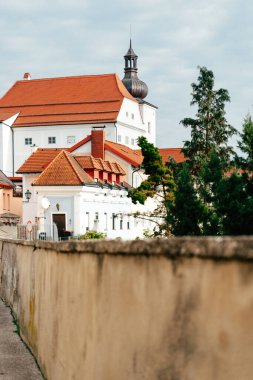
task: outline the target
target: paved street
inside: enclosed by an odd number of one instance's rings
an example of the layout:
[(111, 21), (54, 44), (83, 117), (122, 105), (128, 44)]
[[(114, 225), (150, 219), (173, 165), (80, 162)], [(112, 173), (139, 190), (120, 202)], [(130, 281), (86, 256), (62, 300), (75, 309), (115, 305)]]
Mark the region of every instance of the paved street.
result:
[(0, 380), (42, 380), (43, 378), (35, 362), (33, 357), (21, 340), (18, 334), (14, 332), (16, 328), (12, 321), (13, 319), (9, 308), (5, 306), (0, 298)]

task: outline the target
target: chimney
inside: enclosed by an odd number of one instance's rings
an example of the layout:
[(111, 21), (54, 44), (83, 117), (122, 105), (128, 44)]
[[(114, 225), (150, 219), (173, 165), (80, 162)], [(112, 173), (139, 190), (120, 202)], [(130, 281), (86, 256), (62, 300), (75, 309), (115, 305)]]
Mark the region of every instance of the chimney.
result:
[(104, 129), (92, 129), (91, 134), (91, 155), (95, 158), (102, 158), (104, 161), (104, 149), (105, 137), (105, 133)]
[(24, 73), (23, 78), (25, 80), (30, 80), (31, 78), (31, 77), (30, 73), (26, 72), (28, 73)]

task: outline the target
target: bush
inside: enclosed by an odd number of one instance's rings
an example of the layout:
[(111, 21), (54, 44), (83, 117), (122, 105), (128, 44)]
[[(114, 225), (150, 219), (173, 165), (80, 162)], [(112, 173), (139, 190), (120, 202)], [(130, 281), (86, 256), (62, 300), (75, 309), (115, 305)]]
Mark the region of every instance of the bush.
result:
[(79, 236), (80, 238), (80, 240), (97, 239), (103, 239), (105, 238), (105, 234), (100, 232), (92, 231), (88, 231), (84, 234)]

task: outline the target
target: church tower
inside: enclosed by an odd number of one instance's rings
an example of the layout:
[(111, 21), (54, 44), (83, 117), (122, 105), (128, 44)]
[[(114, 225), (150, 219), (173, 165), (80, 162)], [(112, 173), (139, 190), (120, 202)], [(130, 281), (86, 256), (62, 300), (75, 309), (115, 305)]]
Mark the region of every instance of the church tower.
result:
[(147, 96), (148, 92), (148, 86), (142, 81), (138, 78), (137, 73), (138, 72), (137, 63), (138, 57), (133, 50), (132, 47), (131, 38), (130, 41), (130, 46), (125, 56), (124, 55), (125, 63), (125, 70), (124, 68), (125, 75), (122, 81), (125, 86), (131, 95), (136, 98), (143, 99)]

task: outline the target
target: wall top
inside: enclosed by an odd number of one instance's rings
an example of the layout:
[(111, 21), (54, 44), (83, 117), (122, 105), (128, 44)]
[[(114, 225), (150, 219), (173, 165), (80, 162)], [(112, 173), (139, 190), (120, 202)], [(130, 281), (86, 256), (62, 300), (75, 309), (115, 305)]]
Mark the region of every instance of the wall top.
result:
[(203, 259), (222, 260), (230, 260), (253, 261), (253, 236), (244, 236), (240, 237), (182, 237), (178, 238), (162, 239), (124, 241), (111, 240), (89, 241), (48, 242), (42, 241), (29, 241), (6, 239), (0, 239), (0, 249), (5, 242), (12, 243), (15, 245), (33, 246), (35, 251), (41, 249), (50, 250), (63, 253), (72, 254), (78, 254), (82, 253), (95, 254), (137, 256), (164, 256), (170, 259), (174, 259), (182, 257), (194, 257)]

